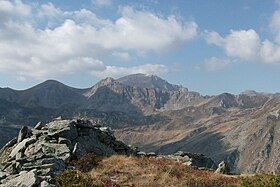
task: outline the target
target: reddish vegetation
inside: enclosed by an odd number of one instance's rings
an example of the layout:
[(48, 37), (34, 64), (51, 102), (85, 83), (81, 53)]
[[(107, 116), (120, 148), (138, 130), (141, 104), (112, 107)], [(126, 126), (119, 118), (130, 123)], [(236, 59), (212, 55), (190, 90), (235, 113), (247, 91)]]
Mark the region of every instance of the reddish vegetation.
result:
[[(239, 179), (235, 177), (232, 177), (216, 174), (212, 172), (193, 169), (175, 161), (158, 158), (145, 158), (121, 156), (114, 156), (107, 158), (105, 158), (96, 165), (90, 172), (84, 173), (77, 171), (70, 171), (64, 172), (56, 178), (58, 186), (74, 186), (72, 185), (81, 186), (212, 186), (234, 186), (239, 185)], [(84, 165), (80, 160), (79, 164), (82, 171)], [(87, 159), (94, 160), (88, 156)], [(83, 162), (88, 163), (84, 158)], [(85, 169), (89, 169), (87, 165)]]

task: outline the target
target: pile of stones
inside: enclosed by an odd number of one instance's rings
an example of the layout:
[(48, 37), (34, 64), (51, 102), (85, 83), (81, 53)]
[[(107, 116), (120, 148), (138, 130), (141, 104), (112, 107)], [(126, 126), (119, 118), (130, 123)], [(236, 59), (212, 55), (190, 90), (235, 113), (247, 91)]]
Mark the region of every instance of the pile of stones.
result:
[(72, 160), (80, 158), (88, 153), (94, 153), (98, 155), (109, 156), (115, 154), (135, 154), (135, 150), (120, 141), (116, 140), (110, 128), (106, 127), (103, 127), (97, 123), (93, 123), (87, 120), (75, 119), (77, 120), (69, 120), (55, 119), (55, 120), (45, 125), (39, 123), (31, 130), (24, 126), (20, 131), (17, 138), (13, 139), (4, 146), (0, 151), (0, 187), (15, 186), (30, 186), (53, 187), (53, 177), (63, 170), (70, 169), (73, 167), (67, 164)]

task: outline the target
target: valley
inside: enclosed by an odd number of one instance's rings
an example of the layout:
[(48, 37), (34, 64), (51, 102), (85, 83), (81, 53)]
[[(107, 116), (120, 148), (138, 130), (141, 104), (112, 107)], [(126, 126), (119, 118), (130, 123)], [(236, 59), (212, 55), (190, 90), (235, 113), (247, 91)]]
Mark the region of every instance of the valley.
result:
[(78, 89), (67, 86), (59, 82), (51, 80), (42, 83), (29, 89), (18, 91), (7, 88), (0, 88), (0, 142), (1, 146), (17, 134), (22, 125), (34, 126), (39, 121), (46, 123), (56, 117), (60, 116), (64, 119), (81, 118), (92, 120), (98, 120), (102, 126), (110, 126), (114, 131), (116, 137), (128, 144), (137, 145), (141, 151), (154, 151), (159, 154), (169, 154), (180, 151), (205, 154), (210, 157), (217, 163), (226, 160), (232, 173), (280, 172), (280, 151), (279, 147), (280, 141), (279, 121), (280, 98), (279, 94), (258, 93), (253, 91), (248, 91), (235, 95), (228, 93), (224, 93), (214, 96), (205, 96), (178, 85), (171, 84), (157, 76), (153, 75), (136, 74), (117, 79), (107, 78), (86, 89)]

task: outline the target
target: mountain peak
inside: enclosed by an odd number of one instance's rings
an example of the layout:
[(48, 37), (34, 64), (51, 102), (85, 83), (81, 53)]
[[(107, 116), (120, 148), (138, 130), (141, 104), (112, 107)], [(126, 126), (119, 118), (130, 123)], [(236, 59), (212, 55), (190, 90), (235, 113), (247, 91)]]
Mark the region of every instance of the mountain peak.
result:
[(98, 88), (112, 84), (115, 82), (116, 82), (112, 77), (108, 77), (104, 79), (103, 79), (97, 83), (92, 87), (85, 93), (84, 92), (84, 96), (88, 97), (92, 97), (90, 96), (94, 95)]
[(161, 78), (156, 75), (152, 75), (142, 74), (138, 73), (140, 74), (134, 74), (123, 77), (117, 80), (119, 82), (125, 85), (133, 87), (148, 88), (152, 88), (159, 89), (163, 91), (175, 91), (180, 89), (180, 86), (176, 85), (173, 85), (169, 83), (165, 80)]

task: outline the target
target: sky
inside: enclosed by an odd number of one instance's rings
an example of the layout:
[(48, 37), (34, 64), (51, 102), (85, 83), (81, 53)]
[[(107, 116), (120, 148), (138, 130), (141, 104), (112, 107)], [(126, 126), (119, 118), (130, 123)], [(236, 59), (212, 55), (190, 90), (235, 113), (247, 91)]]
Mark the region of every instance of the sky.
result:
[(280, 92), (279, 80), (280, 82), (280, 0), (145, 0), (39, 0), (0, 0), (0, 87), (9, 87), (15, 89), (25, 89), (49, 79), (55, 79), (67, 85), (80, 88), (90, 87), (102, 79), (108, 77), (118, 78), (130, 74), (140, 73), (157, 75), (172, 83), (180, 85), (205, 95), (219, 94), (225, 92), (237, 94), (245, 90), (253, 90), (272, 93)]

